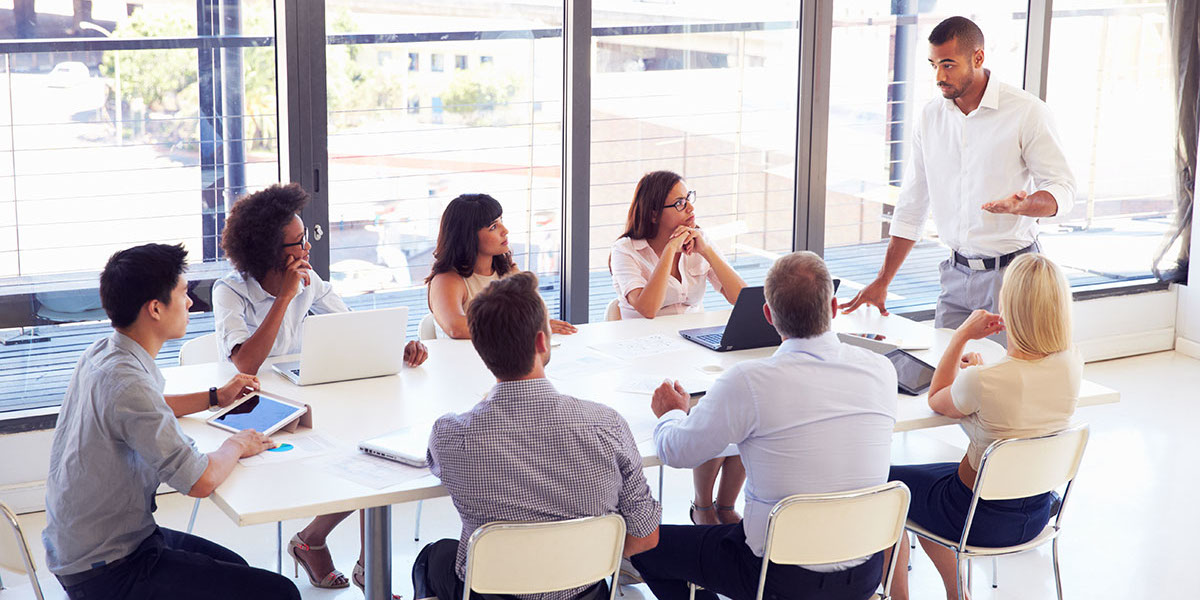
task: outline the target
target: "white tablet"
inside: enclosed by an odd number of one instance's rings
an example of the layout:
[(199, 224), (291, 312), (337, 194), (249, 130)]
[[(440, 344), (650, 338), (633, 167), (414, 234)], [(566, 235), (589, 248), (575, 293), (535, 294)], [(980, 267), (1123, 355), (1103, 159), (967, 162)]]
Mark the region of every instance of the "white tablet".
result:
[(293, 402), (259, 392), (248, 396), (216, 413), (206, 421), (211, 425), (229, 431), (236, 432), (251, 428), (269, 436), (305, 413), (307, 407)]

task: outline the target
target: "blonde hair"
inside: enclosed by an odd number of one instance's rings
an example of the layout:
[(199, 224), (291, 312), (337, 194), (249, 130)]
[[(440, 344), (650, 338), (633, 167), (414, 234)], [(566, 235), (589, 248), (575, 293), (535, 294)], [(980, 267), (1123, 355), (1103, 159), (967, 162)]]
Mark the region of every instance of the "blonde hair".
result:
[(1006, 269), (1000, 293), (1001, 315), (1005, 322), (1009, 344), (1026, 354), (1044, 356), (1066, 350), (1070, 346), (1072, 334), (1071, 315), (1072, 298), (1066, 276), (1059, 266), (1042, 254), (1031, 253), (1018, 256)]

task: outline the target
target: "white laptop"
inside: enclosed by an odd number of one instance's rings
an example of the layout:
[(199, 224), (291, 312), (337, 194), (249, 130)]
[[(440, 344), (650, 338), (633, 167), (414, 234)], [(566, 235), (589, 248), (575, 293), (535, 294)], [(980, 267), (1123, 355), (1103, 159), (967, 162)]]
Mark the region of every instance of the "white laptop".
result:
[(302, 323), (302, 351), (300, 360), (273, 364), (274, 370), (298, 385), (308, 385), (397, 374), (403, 366), (408, 307), (399, 307), (308, 316)]
[(385, 435), (359, 442), (359, 450), (364, 453), (420, 468), (427, 466), (426, 461), (427, 445), (432, 429), (432, 424), (424, 424), (403, 428)]

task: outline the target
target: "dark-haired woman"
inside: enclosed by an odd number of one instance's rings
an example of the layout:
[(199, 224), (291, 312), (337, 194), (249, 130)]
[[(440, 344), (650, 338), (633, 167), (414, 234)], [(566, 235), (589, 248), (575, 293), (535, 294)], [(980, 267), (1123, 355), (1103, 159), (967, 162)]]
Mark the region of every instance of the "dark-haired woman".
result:
[[(638, 183), (628, 214), (625, 231), (611, 247), (610, 265), (622, 319), (643, 318), (703, 311), (703, 298), (708, 281), (732, 304), (746, 284), (706, 238), (694, 219), (696, 192), (689, 190), (681, 175), (668, 171), (656, 171), (644, 175)], [(694, 524), (737, 523), (741, 518), (735, 510), (735, 503), (747, 475), (739, 456), (712, 459), (693, 470), (695, 496), (689, 513)], [(713, 490), (720, 473), (720, 484), (714, 503)]]
[[(471, 299), (494, 281), (516, 270), (508, 243), (508, 231), (502, 220), (503, 209), (498, 201), (486, 194), (464, 194), (452, 199), (442, 214), (431, 274), (425, 279), (428, 286), (428, 303), (437, 325), (438, 338), (470, 339), (466, 315), (466, 308)], [(573, 333), (577, 330), (573, 325), (556, 319), (550, 319), (552, 333), (567, 334)]]
[[(297, 184), (272, 186), (239, 199), (231, 208), (222, 236), (222, 247), (236, 271), (213, 283), (213, 300), (217, 343), (222, 359), (232, 361), (240, 372), (255, 374), (268, 357), (299, 353), (301, 349), (301, 324), (308, 314), (343, 312), (350, 310), (333, 289), (314, 272), (308, 261), (310, 248), (307, 231), (298, 213), (308, 201), (307, 193)], [(305, 570), (313, 586), (323, 588), (346, 588), (351, 582), (335, 568), (324, 540), (350, 512), (318, 516), (289, 542), (288, 552)], [(405, 363), (416, 367), (427, 359), (427, 350), (419, 341), (410, 341), (405, 349)], [(354, 584), (363, 587), (362, 553), (352, 575)]]

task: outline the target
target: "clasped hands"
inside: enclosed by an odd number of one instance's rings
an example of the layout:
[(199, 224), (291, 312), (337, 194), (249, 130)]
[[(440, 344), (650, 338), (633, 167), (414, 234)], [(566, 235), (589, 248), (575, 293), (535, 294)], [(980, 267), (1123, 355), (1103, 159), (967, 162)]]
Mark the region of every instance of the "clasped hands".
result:
[(668, 241), (667, 247), (677, 252), (681, 252), (687, 255), (697, 252), (704, 253), (707, 249), (707, 244), (702, 232), (698, 226), (689, 227), (685, 225), (681, 225), (676, 227)]

